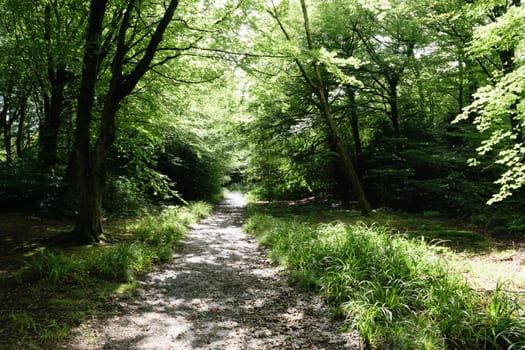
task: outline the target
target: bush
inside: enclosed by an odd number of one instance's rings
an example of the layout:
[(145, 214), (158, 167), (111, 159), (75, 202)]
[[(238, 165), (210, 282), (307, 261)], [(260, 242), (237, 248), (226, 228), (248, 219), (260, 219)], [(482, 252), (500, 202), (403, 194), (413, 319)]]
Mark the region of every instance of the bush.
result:
[(29, 261), (29, 271), (40, 278), (52, 284), (64, 283), (81, 284), (85, 280), (91, 278), (101, 279), (111, 282), (129, 282), (135, 278), (135, 274), (151, 270), (155, 263), (167, 261), (172, 258), (175, 244), (180, 241), (187, 231), (187, 225), (211, 213), (211, 205), (203, 202), (196, 202), (184, 207), (169, 206), (156, 215), (147, 216), (136, 222), (130, 228), (131, 238), (115, 245), (103, 246), (84, 247), (79, 251), (68, 253), (44, 249)]
[(226, 179), (226, 165), (227, 161), (218, 154), (175, 137), (172, 137), (167, 140), (163, 151), (159, 156), (157, 170), (168, 177), (174, 184), (174, 188), (185, 200), (215, 200), (222, 192), (222, 186)]
[(104, 209), (114, 216), (131, 216), (141, 214), (143, 213), (147, 204), (147, 200), (143, 192), (139, 187), (137, 183), (125, 176), (113, 176), (108, 182), (106, 189), (104, 193), (103, 204)]
[(66, 188), (66, 184), (63, 180), (65, 169), (58, 167), (52, 168), (45, 171), (42, 170), (38, 161), (25, 160), (19, 160), (12, 163), (0, 163), (0, 210), (34, 211), (38, 210), (46, 212), (57, 207), (64, 207), (69, 205), (69, 203), (62, 203), (60, 199)]
[(85, 266), (83, 261), (59, 252), (54, 252), (47, 249), (44, 249), (32, 258), (30, 262), (30, 269), (39, 275), (39, 277), (53, 284), (66, 282), (73, 283), (80, 281), (85, 277), (86, 271)]

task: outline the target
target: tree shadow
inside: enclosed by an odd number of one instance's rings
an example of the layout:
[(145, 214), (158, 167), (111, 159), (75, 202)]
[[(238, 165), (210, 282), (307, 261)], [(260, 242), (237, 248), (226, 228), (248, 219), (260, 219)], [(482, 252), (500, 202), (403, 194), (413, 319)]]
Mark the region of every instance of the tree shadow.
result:
[[(244, 235), (241, 229), (244, 207), (227, 202), (217, 207), (216, 214), (211, 218), (193, 226), (193, 230), (172, 263), (168, 268), (149, 275), (141, 283), (142, 287), (138, 296), (119, 303), (118, 307), (95, 327), (92, 335), (97, 338), (95, 348), (110, 349), (316, 349), (350, 349), (353, 345), (337, 330), (343, 325), (330, 319), (329, 312), (315, 296), (299, 292), (289, 285), (279, 269), (265, 260), (263, 252), (257, 249), (254, 240)], [(76, 349), (84, 348), (77, 344)]]

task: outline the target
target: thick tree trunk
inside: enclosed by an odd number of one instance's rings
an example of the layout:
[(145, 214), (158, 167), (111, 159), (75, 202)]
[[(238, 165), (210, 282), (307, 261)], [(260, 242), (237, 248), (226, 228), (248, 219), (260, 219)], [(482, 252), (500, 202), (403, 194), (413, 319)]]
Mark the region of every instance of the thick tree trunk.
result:
[(102, 24), (106, 9), (107, 0), (92, 0), (90, 6), (90, 14), (88, 27), (86, 35), (86, 44), (83, 61), (82, 77), (78, 101), (74, 148), (76, 163), (75, 168), (79, 205), (76, 223), (73, 233), (75, 241), (83, 243), (98, 241), (100, 236), (103, 232), (101, 223), (102, 213), (102, 191), (97, 180), (98, 176), (93, 157), (90, 151), (91, 127), (92, 114), (98, 70), (99, 58), (99, 46), (102, 41)]
[(111, 64), (111, 76), (110, 85), (105, 97), (95, 144), (91, 148), (90, 139), (90, 131), (96, 81), (97, 77), (102, 29), (102, 24), (105, 13), (107, 0), (91, 0), (90, 19), (86, 41), (81, 87), (79, 95), (74, 147), (76, 160), (75, 169), (79, 192), (79, 211), (74, 231), (77, 241), (84, 242), (98, 241), (103, 231), (101, 223), (102, 209), (102, 197), (106, 181), (107, 171), (107, 159), (108, 153), (115, 139), (115, 133), (116, 115), (121, 102), (135, 87), (138, 82), (148, 70), (158, 47), (178, 5), (178, 1), (171, 0), (162, 18), (158, 23), (150, 39), (142, 57), (128, 74), (124, 74), (124, 63), (129, 47), (126, 41), (128, 31), (131, 25), (132, 14), (138, 2), (134, 0), (127, 1), (127, 8), (119, 25), (115, 51)]
[(73, 231), (74, 236), (73, 240), (80, 244), (84, 244), (94, 242), (98, 242), (103, 231), (101, 222), (102, 214), (102, 190), (99, 186), (93, 173), (89, 173), (82, 180), (77, 183), (79, 196), (79, 204), (75, 227)]

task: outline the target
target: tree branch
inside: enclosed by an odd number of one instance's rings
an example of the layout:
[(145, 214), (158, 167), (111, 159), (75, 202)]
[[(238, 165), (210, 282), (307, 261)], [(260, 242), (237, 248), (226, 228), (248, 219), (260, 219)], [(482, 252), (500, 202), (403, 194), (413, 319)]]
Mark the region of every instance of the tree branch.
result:
[(156, 74), (162, 77), (163, 78), (170, 80), (177, 83), (188, 84), (199, 84), (208, 83), (216, 80), (221, 78), (224, 75), (218, 75), (211, 77), (211, 78), (198, 81), (187, 80), (185, 79), (175, 78), (163, 73), (158, 70), (154, 68), (150, 68), (151, 71)]

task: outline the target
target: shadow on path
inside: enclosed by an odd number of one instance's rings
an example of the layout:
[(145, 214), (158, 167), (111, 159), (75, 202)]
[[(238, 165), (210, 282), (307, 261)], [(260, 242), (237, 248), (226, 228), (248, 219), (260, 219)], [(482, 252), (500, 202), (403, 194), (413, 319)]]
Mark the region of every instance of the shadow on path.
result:
[(357, 349), (356, 343), (350, 337), (338, 332), (340, 324), (330, 320), (328, 312), (315, 296), (301, 293), (289, 286), (278, 268), (269, 264), (253, 239), (242, 232), (245, 203), (241, 194), (231, 192), (218, 207), (213, 217), (193, 226), (182, 247), (170, 265), (163, 270), (150, 274), (143, 279), (139, 297), (119, 302), (118, 308), (105, 319), (98, 319), (81, 326), (75, 331), (76, 337), (67, 348), (80, 349)]

